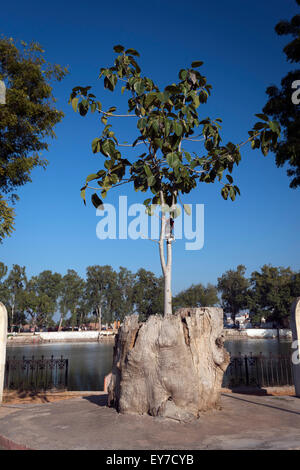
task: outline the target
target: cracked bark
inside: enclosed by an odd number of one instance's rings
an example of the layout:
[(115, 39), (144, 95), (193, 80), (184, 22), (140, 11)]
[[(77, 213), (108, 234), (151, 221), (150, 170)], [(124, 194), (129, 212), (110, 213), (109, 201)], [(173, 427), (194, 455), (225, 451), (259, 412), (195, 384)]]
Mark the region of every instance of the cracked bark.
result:
[(136, 315), (127, 317), (115, 340), (113, 365), (111, 382), (108, 388), (109, 396), (109, 405), (115, 407), (120, 413), (139, 414), (149, 414), (153, 416), (161, 416), (182, 421), (187, 421), (200, 416), (201, 412), (220, 407), (220, 391), (224, 372), (229, 362), (229, 355), (224, 348), (223, 327), (223, 310), (218, 308), (180, 309), (175, 315), (159, 316), (152, 316), (144, 323), (139, 323)]

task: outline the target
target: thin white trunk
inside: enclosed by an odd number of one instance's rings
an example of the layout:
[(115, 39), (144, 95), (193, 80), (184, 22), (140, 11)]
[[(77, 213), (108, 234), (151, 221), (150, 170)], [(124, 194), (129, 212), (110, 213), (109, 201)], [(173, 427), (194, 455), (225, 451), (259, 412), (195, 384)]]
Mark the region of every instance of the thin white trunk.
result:
[(172, 259), (172, 244), (171, 240), (167, 240), (167, 263), (164, 276), (164, 315), (172, 315), (172, 293), (171, 289)]
[[(171, 238), (166, 239), (167, 249), (167, 263), (165, 259), (164, 246), (165, 234), (166, 218), (165, 214), (162, 210), (161, 221), (160, 237), (159, 242), (159, 249), (162, 271), (164, 278), (164, 316), (172, 314), (172, 301), (171, 280), (172, 258), (172, 242)], [(163, 210), (164, 202), (164, 198), (163, 193), (161, 190), (160, 195), (161, 206)]]

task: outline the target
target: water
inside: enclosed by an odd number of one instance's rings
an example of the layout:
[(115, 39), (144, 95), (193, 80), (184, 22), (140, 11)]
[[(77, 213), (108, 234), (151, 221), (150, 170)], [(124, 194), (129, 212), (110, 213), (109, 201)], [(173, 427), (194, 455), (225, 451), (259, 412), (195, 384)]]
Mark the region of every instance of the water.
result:
[(50, 358), (53, 354), (54, 358), (58, 358), (62, 355), (69, 360), (68, 383), (68, 390), (89, 390), (96, 391), (103, 390), (104, 384), (104, 378), (111, 370), (112, 365), (113, 347), (113, 343), (48, 343), (50, 344), (34, 345), (11, 346), (7, 348), (7, 356), (19, 358), (35, 356), (37, 358), (42, 356)]
[[(111, 370), (112, 365), (113, 347), (113, 343), (50, 343), (41, 345), (35, 344), (10, 347), (7, 348), (7, 355), (19, 357), (25, 356), (30, 357), (34, 355), (36, 358), (42, 356), (50, 358), (52, 354), (55, 358), (62, 356), (69, 359), (68, 390), (94, 391), (103, 390), (104, 378)], [(224, 342), (226, 349), (233, 355), (253, 353), (254, 356), (261, 352), (268, 355), (270, 353), (275, 354), (290, 355), (291, 351), (291, 342), (284, 340), (279, 341), (276, 339), (238, 339)]]

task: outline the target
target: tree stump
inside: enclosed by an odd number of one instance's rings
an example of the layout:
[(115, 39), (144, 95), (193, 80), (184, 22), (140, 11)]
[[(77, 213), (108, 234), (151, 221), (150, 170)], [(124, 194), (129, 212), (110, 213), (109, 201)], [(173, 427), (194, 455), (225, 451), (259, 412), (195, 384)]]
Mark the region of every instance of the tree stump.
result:
[(115, 339), (112, 375), (108, 390), (108, 403), (122, 413), (133, 414), (147, 414), (175, 419), (181, 421), (187, 421), (195, 417), (199, 417), (199, 413), (220, 407), (220, 394), (223, 375), (229, 362), (229, 353), (224, 349), (223, 322), (223, 310), (219, 308), (184, 308), (171, 315), (163, 317), (159, 315), (150, 316), (145, 323), (139, 323), (137, 315), (133, 315), (126, 318)]

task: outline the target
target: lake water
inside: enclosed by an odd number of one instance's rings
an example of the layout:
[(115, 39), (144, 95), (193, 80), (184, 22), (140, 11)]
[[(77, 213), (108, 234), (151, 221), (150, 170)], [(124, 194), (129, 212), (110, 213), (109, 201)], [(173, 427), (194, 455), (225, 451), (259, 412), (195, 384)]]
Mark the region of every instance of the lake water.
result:
[[(94, 391), (103, 390), (104, 378), (111, 370), (112, 365), (113, 347), (113, 343), (92, 343), (52, 343), (37, 345), (8, 346), (7, 351), (7, 356), (23, 357), (22, 356), (30, 357), (34, 355), (36, 358), (42, 356), (50, 358), (52, 354), (55, 358), (62, 356), (69, 359), (68, 390), (79, 390)], [(291, 341), (272, 339), (239, 339), (224, 342), (226, 349), (233, 355), (253, 353), (254, 356), (261, 352), (264, 354), (274, 354), (291, 355)]]

